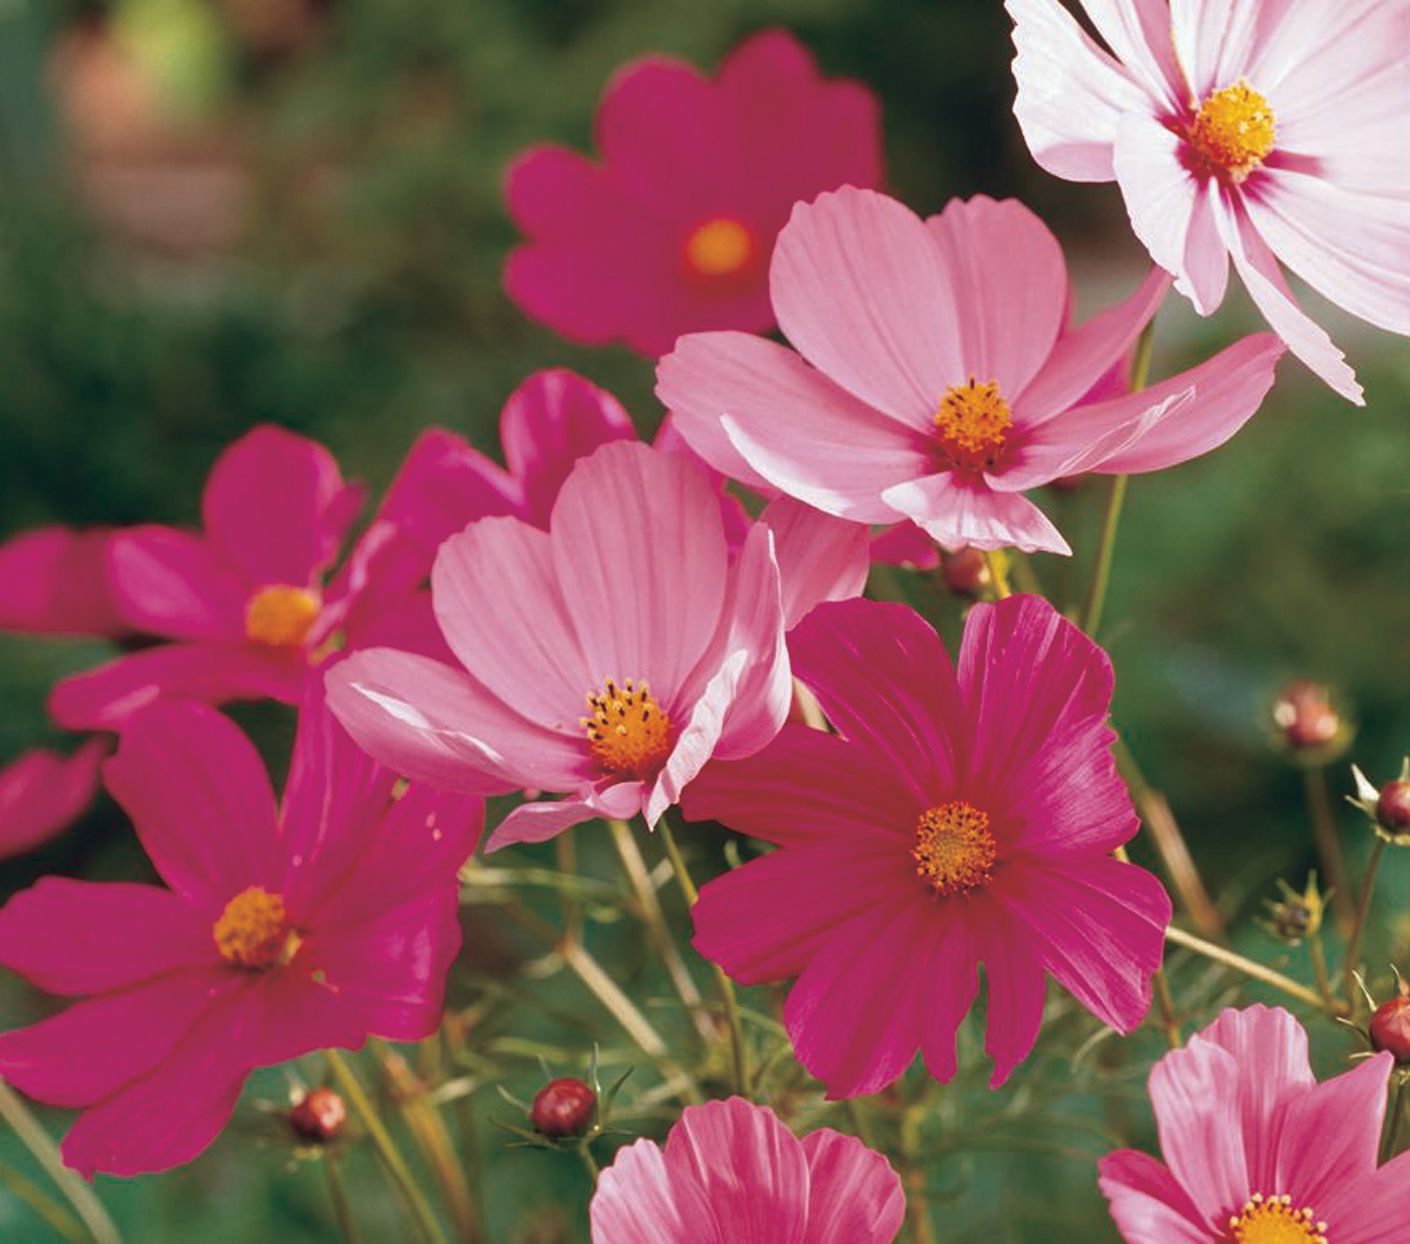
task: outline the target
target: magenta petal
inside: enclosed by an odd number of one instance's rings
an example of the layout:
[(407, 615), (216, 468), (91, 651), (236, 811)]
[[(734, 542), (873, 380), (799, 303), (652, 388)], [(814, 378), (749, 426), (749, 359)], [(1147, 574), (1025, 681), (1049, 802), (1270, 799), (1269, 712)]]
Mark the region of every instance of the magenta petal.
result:
[(0, 860), (24, 853), (62, 832), (87, 809), (97, 791), (99, 767), (108, 750), (107, 742), (94, 738), (66, 757), (42, 748), (27, 751), (0, 771)]
[(245, 735), (229, 720), (205, 705), (178, 702), (153, 705), (132, 719), (123, 732), (116, 755), (104, 765), (105, 784), (131, 818), (144, 847), (160, 874), (173, 889), (204, 909), (222, 910), (228, 900), (248, 886), (275, 882), (279, 855), (274, 797), (261, 759)]
[(973, 1003), (978, 990), (978, 954), (974, 937), (964, 913), (950, 903), (933, 912), (933, 924), (929, 931), (929, 959), (919, 986), (922, 992), (921, 1009), (921, 1041), (926, 1071), (939, 1083), (948, 1083), (957, 1072), (956, 1037), (958, 1027)]
[(1210, 1237), (1199, 1213), (1166, 1167), (1147, 1155), (1131, 1150), (1122, 1150), (1105, 1155), (1098, 1164), (1101, 1190), (1108, 1200), (1112, 1217), (1126, 1244), (1207, 1244)]
[(735, 1244), (716, 1224), (711, 1204), (697, 1183), (681, 1176), (666, 1162), (663, 1152), (653, 1141), (642, 1139), (619, 1150), (610, 1166), (602, 1172), (590, 1205), (591, 1244)]
[(168, 527), (146, 526), (113, 533), (108, 542), (108, 572), (116, 605), (130, 626), (145, 633), (187, 640), (244, 640), (244, 614), (251, 588), (224, 564), (208, 542), (198, 536)]
[(1072, 550), (1054, 526), (1033, 503), (1015, 493), (995, 491), (986, 481), (965, 477), (953, 472), (933, 474), (891, 487), (883, 493), (883, 501), (914, 522), (949, 552), (969, 546), (990, 551), (1012, 546), (1026, 552), (1046, 551), (1069, 556)]
[(994, 1060), (989, 1086), (996, 1089), (1005, 1083), (1014, 1068), (1030, 1053), (1038, 1035), (1046, 999), (1046, 984), (1043, 966), (1033, 946), (1024, 938), (1013, 936), (1013, 929), (986, 904), (978, 941), (978, 954), (985, 970), (986, 1006), (985, 1052)]
[(873, 563), (909, 567), (919, 570), (936, 570), (940, 564), (939, 550), (927, 534), (912, 522), (904, 521), (877, 532), (872, 536), (870, 557)]
[(883, 1155), (868, 1148), (858, 1139), (824, 1127), (802, 1138), (802, 1148), (808, 1163), (810, 1183), (807, 1230), (800, 1244), (892, 1244), (904, 1221), (906, 1202), (899, 1177)]
[(0, 961), (41, 989), (61, 995), (82, 995), (121, 988), (177, 968), (217, 962), (210, 920), (175, 893), (154, 886), (114, 882), (91, 883), (44, 876), (32, 887), (16, 894), (0, 910)]
[(864, 526), (831, 517), (790, 498), (777, 498), (766, 507), (760, 519), (773, 531), (782, 590), (785, 630), (791, 628), (816, 605), (824, 601), (851, 599), (863, 594), (870, 564), (871, 540)]
[(42, 634), (68, 634), (118, 637), (129, 631), (118, 614), (107, 583), (106, 548), (110, 532), (103, 530), (79, 530), (58, 526), (49, 526), (18, 534), (0, 545), (0, 630)]

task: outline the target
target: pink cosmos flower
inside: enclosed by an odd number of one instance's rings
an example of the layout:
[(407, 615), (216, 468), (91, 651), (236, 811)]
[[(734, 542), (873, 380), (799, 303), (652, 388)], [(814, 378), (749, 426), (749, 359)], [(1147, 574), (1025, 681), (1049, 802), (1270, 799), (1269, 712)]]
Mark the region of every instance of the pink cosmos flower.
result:
[(1403, 1244), (1410, 1219), (1410, 1152), (1376, 1168), (1392, 1055), (1384, 1052), (1320, 1085), (1309, 1067), (1306, 1032), (1286, 1010), (1255, 1006), (1242, 1010), (1225, 1009), (1214, 1023), (1160, 1060), (1150, 1076), (1149, 1089), (1165, 1164), (1132, 1149), (1112, 1153), (1100, 1161), (1101, 1184), (1117, 1226), (1128, 1244), (1213, 1244), (1219, 1240), (1260, 1244)]
[(397, 1040), (424, 1039), (440, 1022), (445, 974), (459, 947), (457, 869), (474, 847), (484, 813), (479, 801), (415, 788), (393, 799), (393, 777), (356, 748), (321, 706), (310, 702), (301, 713), (290, 776), (279, 808), (255, 749), (233, 724), (203, 704), (159, 702), (133, 717), (105, 771), (107, 787), (128, 812), (156, 869), (169, 887), (45, 878), (0, 908), (0, 962), (52, 993), (85, 998), (54, 1017), (0, 1036), (0, 1076), (38, 1101), (83, 1110), (61, 1145), (65, 1161), (80, 1172), (128, 1175), (171, 1167), (194, 1157), (213, 1140), (230, 1116), (248, 1071), (327, 1047), (356, 1048), (370, 1033)]
[(1110, 753), (1111, 666), (1105, 654), (1041, 598), (1017, 596), (970, 610), (956, 669), (930, 625), (906, 607), (866, 601), (821, 604), (789, 636), (796, 676), (812, 690), (838, 735), (791, 725), (749, 760), (711, 766), (687, 789), (681, 805), (688, 819), (713, 819), (780, 848), (705, 885), (693, 910), (696, 949), (744, 985), (796, 977), (783, 1014), (796, 1055), (834, 1099), (876, 1092), (904, 1072), (920, 1047), (930, 1074), (944, 1082), (956, 1072), (955, 1030), (975, 996), (980, 962), (987, 982), (987, 1050), (994, 1062), (992, 1085), (1000, 1085), (1035, 1043), (1049, 974), (1105, 1024), (1130, 1032), (1148, 1011), (1151, 974), (1159, 967), (1171, 903), (1154, 876), (1109, 854), (1137, 831), (1137, 820)]
[(816, 1130), (799, 1141), (770, 1109), (735, 1098), (687, 1107), (668, 1135), (664, 1149), (644, 1138), (622, 1149), (602, 1173), (590, 1206), (591, 1244), (891, 1244), (901, 1227), (906, 1207), (899, 1178), (884, 1157), (855, 1138), (829, 1129)]
[(943, 546), (1071, 552), (1063, 537), (1022, 492), (1077, 472), (1150, 472), (1197, 456), (1224, 442), (1253, 414), (1270, 385), (1281, 346), (1269, 333), (1248, 337), (1199, 366), (1137, 393), (1086, 404), (1079, 401), (1123, 357), (1166, 293), (1169, 277), (1154, 271), (1126, 301), (1073, 329), (1065, 325), (1072, 293), (1060, 248), (1049, 230), (1020, 203), (982, 198), (952, 202), (942, 214), (923, 222), (900, 203), (874, 192), (846, 188), (798, 206), (777, 241), (770, 286), (780, 325), (799, 353), (760, 337), (727, 331), (686, 336), (658, 366), (658, 392), (687, 441), (710, 465), (747, 485), (761, 481), (826, 512), (864, 524), (913, 520)]
[(1339, 349), (1297, 305), (1279, 265), (1286, 265), (1321, 294), (1358, 317), (1392, 332), (1410, 335), (1410, 163), (1404, 147), (1410, 123), (1410, 0), (1081, 0), (1110, 53), (1091, 39), (1057, 0), (1006, 0), (1015, 28), (1018, 121), (1037, 162), (1054, 175), (1077, 181), (1118, 181), (1135, 233), (1201, 314), (1208, 315), (1223, 302), (1230, 258), (1256, 305), (1293, 352), (1337, 392), (1360, 404), (1362, 391)]
[(480, 791), (525, 788), (566, 793), (558, 802), (529, 802), (514, 810), (489, 840), (491, 850), (512, 842), (546, 840), (575, 823), (602, 816), (628, 818), (642, 810), (653, 824), (712, 756), (742, 758), (772, 739), (788, 710), (792, 683), (784, 640), (785, 606), (771, 528), (757, 523), (731, 562), (718, 500), (708, 478), (684, 458), (625, 441), (605, 446), (576, 466), (559, 492), (546, 533), (516, 517), (482, 519), (442, 545), (432, 575), (433, 603), (444, 637), (463, 669), (391, 649), (355, 653), (328, 675), (329, 704), (358, 742), (397, 772), (444, 789)]
[(44, 749), (31, 749), (0, 770), (0, 861), (26, 852), (64, 831), (89, 806), (97, 789), (99, 767), (108, 749), (105, 741), (94, 739), (83, 744), (69, 757)]
[(595, 133), (601, 164), (557, 146), (535, 147), (517, 158), (507, 174), (506, 197), (511, 218), (529, 240), (509, 255), (504, 274), (505, 291), (524, 312), (571, 339), (593, 345), (619, 339), (651, 357), (669, 350), (680, 333), (721, 327), (765, 331), (773, 326), (766, 281), (770, 252), (794, 202), (847, 183), (869, 187), (881, 181), (881, 150), (877, 102), (860, 83), (822, 79), (805, 49), (784, 31), (769, 31), (746, 40), (729, 55), (712, 81), (685, 63), (653, 55), (626, 66), (611, 82), (596, 114)]
[(19, 534), (0, 544), (0, 630), (37, 634), (81, 635), (120, 638), (128, 633), (108, 588), (106, 566), (108, 532), (103, 529), (75, 529), (50, 525)]

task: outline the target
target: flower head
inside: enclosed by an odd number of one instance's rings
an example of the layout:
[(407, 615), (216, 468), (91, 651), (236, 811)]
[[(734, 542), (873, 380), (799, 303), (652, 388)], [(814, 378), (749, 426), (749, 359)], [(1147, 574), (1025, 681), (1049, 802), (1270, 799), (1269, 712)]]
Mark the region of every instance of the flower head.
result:
[(1151, 973), (1158, 967), (1171, 903), (1153, 876), (1110, 855), (1136, 831), (1137, 820), (1110, 753), (1111, 665), (1100, 649), (1037, 597), (1012, 597), (970, 610), (956, 670), (931, 627), (908, 608), (862, 601), (820, 605), (789, 637), (796, 675), (814, 693), (838, 735), (789, 725), (769, 747), (741, 763), (711, 765), (685, 794), (683, 811), (777, 844), (779, 849), (703, 886), (694, 912), (696, 948), (744, 985), (796, 976), (783, 1016), (796, 1054), (834, 1098), (875, 1092), (902, 1074), (919, 1048), (932, 1075), (943, 1082), (955, 1074), (955, 1030), (975, 996), (980, 962), (987, 978), (987, 1050), (994, 1060), (993, 1084), (1004, 1081), (1036, 1039), (1044, 1002), (1044, 976), (1052, 975), (1098, 1018), (1124, 1032), (1136, 1027), (1148, 1009)]
[(1341, 353), (1293, 299), (1280, 264), (1347, 311), (1389, 331), (1410, 335), (1410, 162), (1404, 157), (1404, 136), (1410, 120), (1410, 4), (1403, 0), (1318, 0), (1270, 7), (1265, 0), (1081, 0), (1105, 47), (1090, 38), (1058, 0), (1006, 0), (1015, 25), (1016, 116), (1036, 160), (1050, 172), (1075, 181), (1118, 181), (1135, 233), (1201, 314), (1209, 314), (1223, 302), (1230, 259), (1261, 313), (1296, 355), (1340, 394), (1360, 403), (1361, 389)]
[(881, 148), (876, 100), (855, 82), (822, 79), (805, 49), (783, 30), (753, 35), (729, 54), (712, 80), (686, 64), (655, 55), (632, 63), (616, 74), (599, 107), (595, 128), (600, 164), (560, 147), (537, 147), (521, 155), (507, 173), (506, 196), (511, 216), (529, 240), (509, 256), (503, 279), (509, 295), (526, 313), (573, 340), (594, 344), (620, 339), (647, 356), (665, 353), (681, 333), (722, 327), (765, 331), (773, 325), (767, 286), (770, 252), (794, 202), (845, 184), (872, 186), (880, 181)]
[(686, 1108), (668, 1135), (664, 1148), (645, 1138), (622, 1149), (601, 1176), (590, 1207), (592, 1244), (806, 1244), (890, 1244), (899, 1232), (906, 1208), (900, 1180), (885, 1158), (855, 1138), (824, 1128), (797, 1139), (769, 1108), (732, 1098)]
[(1240, 1010), (1225, 1009), (1214, 1023), (1159, 1060), (1148, 1083), (1165, 1163), (1130, 1149), (1112, 1153), (1100, 1161), (1101, 1186), (1126, 1244), (1169, 1244), (1173, 1241), (1232, 1241), (1238, 1244), (1394, 1244), (1403, 1239), (1410, 1200), (1410, 1153), (1376, 1168), (1392, 1056), (1385, 1052), (1320, 1085), (1309, 1067), (1306, 1032), (1286, 1010), (1255, 1006)]
[(327, 1047), (358, 1047), (370, 1033), (396, 1040), (421, 1040), (440, 1022), (445, 973), (460, 944), (457, 871), (474, 846), (484, 815), (479, 800), (411, 787), (397, 798), (394, 775), (359, 751), (319, 702), (304, 705), (282, 804), (278, 807), (255, 749), (232, 723), (207, 706), (162, 701), (132, 717), (105, 772), (107, 787), (128, 812), (153, 863), (168, 887), (46, 878), (0, 908), (0, 961), (44, 990), (84, 999), (51, 1019), (0, 1036), (0, 1075), (30, 1097), (83, 1111), (62, 1144), (63, 1157), (75, 1170), (129, 1175), (179, 1165), (204, 1149), (225, 1125), (249, 1070)]
[(1245, 338), (1205, 363), (1137, 393), (1103, 394), (1114, 366), (1124, 358), (1166, 291), (1169, 278), (1154, 271), (1125, 302), (1072, 329), (1066, 322), (1072, 292), (1056, 239), (1036, 216), (1015, 201), (954, 200), (941, 215), (922, 221), (894, 199), (849, 187), (797, 206), (774, 251), (770, 289), (780, 325), (798, 353), (762, 338), (729, 331), (688, 335), (658, 364), (658, 393), (686, 440), (713, 467), (746, 485), (772, 487), (833, 515), (863, 523), (914, 522), (942, 546), (1070, 551), (1065, 540), (1023, 492), (1078, 472), (1149, 472), (1198, 456), (1223, 443), (1254, 413), (1271, 384), (1281, 346), (1269, 333)]

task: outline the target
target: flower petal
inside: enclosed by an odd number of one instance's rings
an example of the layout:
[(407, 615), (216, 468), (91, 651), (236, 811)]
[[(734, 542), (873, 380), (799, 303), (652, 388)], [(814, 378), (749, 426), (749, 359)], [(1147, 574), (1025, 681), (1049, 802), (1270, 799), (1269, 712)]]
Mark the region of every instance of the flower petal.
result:
[(626, 781), (604, 786), (580, 796), (570, 796), (554, 801), (528, 801), (513, 809), (488, 838), (485, 848), (487, 854), (513, 844), (546, 842), (568, 828), (587, 821), (605, 818), (628, 820), (640, 812), (644, 803), (644, 787), (640, 781)]
[(1113, 1220), (1127, 1244), (1206, 1244), (1210, 1237), (1199, 1213), (1166, 1167), (1147, 1155), (1131, 1150), (1121, 1150), (1107, 1155), (1099, 1161), (1100, 1187), (1109, 1204)]
[(987, 482), (948, 471), (940, 474), (933, 474), (888, 488), (883, 494), (883, 500), (922, 528), (948, 552), (967, 547), (992, 550), (1013, 546), (1027, 553), (1043, 551), (1070, 556), (1071, 550), (1064, 538), (1036, 505), (1012, 491), (995, 491)]
[(885, 1157), (855, 1138), (824, 1127), (802, 1138), (802, 1147), (809, 1166), (810, 1184), (807, 1231), (801, 1244), (891, 1244), (899, 1231), (907, 1208), (899, 1177)]
[(24, 853), (64, 831), (87, 809), (97, 791), (99, 767), (108, 750), (107, 742), (92, 738), (68, 757), (43, 749), (31, 749), (0, 770), (0, 860)]
[(168, 527), (145, 526), (112, 533), (108, 543), (108, 574), (116, 606), (131, 627), (144, 633), (188, 640), (243, 640), (245, 611), (251, 586), (241, 581), (221, 560), (210, 544), (199, 536)]
[(820, 602), (858, 598), (865, 589), (871, 556), (871, 536), (863, 525), (836, 519), (791, 498), (781, 497), (769, 502), (760, 517), (773, 533), (783, 597), (784, 627), (789, 630)]
[(716, 1224), (712, 1206), (697, 1184), (681, 1177), (666, 1161), (661, 1149), (649, 1139), (641, 1139), (618, 1150), (611, 1165), (602, 1171), (589, 1208), (592, 1244), (734, 1244)]
[(129, 631), (118, 614), (107, 583), (106, 546), (110, 533), (103, 529), (74, 529), (55, 525), (24, 532), (0, 544), (0, 629), (34, 634), (66, 634), (120, 637)]

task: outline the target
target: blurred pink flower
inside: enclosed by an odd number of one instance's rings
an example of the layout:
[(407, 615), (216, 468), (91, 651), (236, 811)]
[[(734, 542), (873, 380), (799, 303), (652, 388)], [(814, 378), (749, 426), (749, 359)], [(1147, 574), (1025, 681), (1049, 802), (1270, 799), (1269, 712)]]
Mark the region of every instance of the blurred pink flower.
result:
[(1212, 1240), (1304, 1244), (1403, 1244), (1410, 1219), (1410, 1152), (1376, 1168), (1392, 1055), (1383, 1052), (1319, 1086), (1310, 1070), (1306, 1032), (1288, 1012), (1256, 1005), (1242, 1010), (1227, 1009), (1183, 1048), (1164, 1055), (1150, 1075), (1149, 1089), (1165, 1164), (1132, 1149), (1111, 1153), (1100, 1161), (1100, 1183), (1126, 1244), (1201, 1244)]
[(906, 1208), (900, 1180), (884, 1156), (866, 1147), (860, 1140), (825, 1127), (798, 1140), (771, 1110), (736, 1097), (687, 1107), (669, 1133), (664, 1148), (645, 1138), (621, 1149), (601, 1175), (590, 1208), (592, 1244), (850, 1244), (890, 1244), (899, 1232)]
[(474, 846), (484, 816), (481, 802), (413, 787), (394, 800), (394, 776), (365, 757), (317, 702), (303, 709), (282, 807), (278, 808), (256, 750), (232, 723), (204, 705), (162, 702), (133, 717), (105, 771), (107, 786), (133, 819), (141, 842), (169, 887), (45, 878), (0, 908), (0, 962), (51, 993), (85, 998), (56, 1016), (0, 1036), (0, 1076), (36, 1100), (84, 1110), (61, 1144), (65, 1162), (88, 1177), (98, 1170), (123, 1176), (168, 1168), (193, 1158), (213, 1140), (230, 1116), (248, 1071), (328, 1047), (358, 1048), (369, 1033), (396, 1040), (424, 1039), (440, 1024), (445, 973), (460, 945), (457, 870)]
[(645, 355), (661, 355), (684, 332), (721, 328), (766, 331), (774, 325), (766, 281), (772, 245), (794, 202), (845, 184), (876, 186), (882, 177), (879, 122), (876, 98), (857, 82), (822, 79), (805, 49), (786, 31), (767, 31), (745, 41), (726, 58), (713, 81), (682, 62), (654, 55), (625, 66), (611, 82), (599, 107), (594, 128), (601, 164), (558, 146), (540, 146), (523, 153), (508, 170), (505, 190), (509, 213), (528, 241), (509, 255), (504, 274), (505, 289), (522, 311), (570, 339), (595, 345), (619, 339)]
[(658, 364), (658, 393), (686, 440), (714, 468), (747, 485), (768, 484), (825, 512), (865, 524), (911, 519), (948, 550), (966, 546), (1071, 552), (1063, 537), (1022, 492), (1076, 472), (1150, 472), (1201, 455), (1227, 440), (1258, 409), (1283, 346), (1270, 333), (1247, 337), (1201, 365), (1138, 392), (1082, 405), (1082, 400), (1128, 350), (1165, 295), (1170, 278), (1155, 270), (1127, 300), (1073, 329), (1065, 326), (1072, 293), (1061, 250), (1048, 228), (1019, 202), (952, 201), (943, 214), (923, 222), (900, 203), (874, 192), (845, 188), (796, 207), (774, 253), (770, 284), (780, 324), (799, 353), (760, 337), (728, 332), (688, 335)]
[(920, 1047), (931, 1076), (945, 1082), (956, 1072), (955, 1030), (975, 997), (980, 962), (987, 982), (987, 1050), (994, 1062), (991, 1085), (1002, 1084), (1035, 1043), (1049, 974), (1099, 1019), (1122, 1032), (1134, 1030), (1149, 1008), (1150, 976), (1159, 966), (1171, 902), (1153, 875), (1110, 857), (1139, 824), (1110, 754), (1111, 665), (1102, 650), (1040, 598), (1016, 596), (969, 611), (956, 671), (931, 626), (908, 608), (863, 600), (821, 605), (789, 637), (796, 676), (812, 691), (840, 736), (791, 725), (752, 759), (709, 766), (684, 794), (682, 809), (690, 820), (712, 819), (781, 848), (704, 885), (694, 912), (696, 949), (744, 985), (796, 977), (783, 1017), (797, 1057), (835, 1099), (876, 1092), (902, 1074)]
[[(567, 793), (559, 802), (528, 802), (513, 811), (489, 839), (491, 849), (513, 842), (546, 840), (575, 823), (602, 816), (628, 818), (642, 810), (653, 824), (712, 755), (748, 756), (774, 737), (788, 709), (792, 685), (784, 640), (785, 604), (771, 528), (754, 524), (738, 556), (731, 561), (717, 497), (707, 476), (683, 457), (627, 442), (605, 446), (576, 466), (559, 492), (547, 532), (514, 517), (481, 519), (443, 544), (431, 576), (434, 606), (443, 634), (463, 669), (404, 652), (383, 649), (354, 654), (328, 675), (329, 703), (356, 739), (383, 762), (414, 779), (444, 788), (483, 791), (524, 788)], [(826, 586), (835, 568), (816, 562), (818, 572)]]
[(100, 765), (109, 747), (102, 739), (89, 740), (67, 757), (45, 749), (28, 750), (0, 771), (0, 860), (24, 853), (62, 832), (86, 810), (96, 793)]
[(48, 526), (21, 533), (0, 544), (0, 630), (24, 633), (121, 637), (130, 631), (119, 615), (107, 583), (106, 552), (109, 533), (106, 529), (74, 529), (61, 526)]
[(1078, 181), (1118, 181), (1136, 235), (1204, 316), (1220, 306), (1226, 290), (1229, 258), (1266, 320), (1309, 367), (1339, 393), (1360, 404), (1363, 392), (1339, 349), (1298, 306), (1283, 277), (1280, 261), (1335, 304), (1381, 328), (1410, 335), (1410, 164), (1405, 147), (1410, 125), (1410, 0), (1081, 0), (1111, 53), (1100, 47), (1057, 0), (1006, 0), (1015, 25), (1016, 116), (1037, 162), (1055, 175)]

